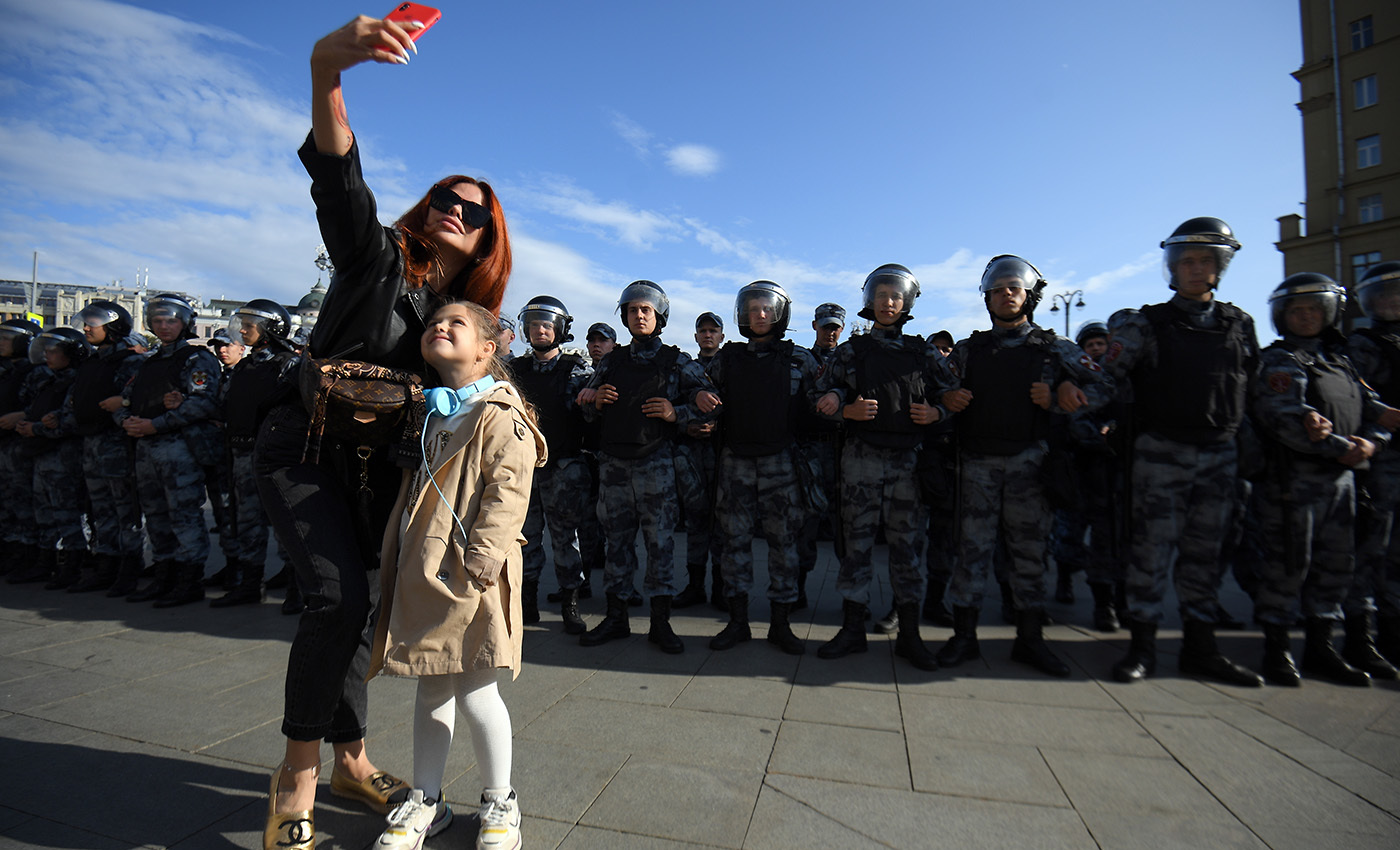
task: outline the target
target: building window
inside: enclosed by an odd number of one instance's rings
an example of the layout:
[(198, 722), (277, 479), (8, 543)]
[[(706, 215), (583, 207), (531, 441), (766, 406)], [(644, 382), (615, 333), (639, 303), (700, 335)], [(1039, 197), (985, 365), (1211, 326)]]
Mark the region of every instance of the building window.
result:
[(1369, 16), (1350, 23), (1351, 46), (1353, 50), (1360, 50), (1372, 46), (1373, 40), (1371, 17)]
[(1380, 165), (1381, 159), (1380, 134), (1375, 134), (1360, 138), (1356, 141), (1356, 167), (1360, 169)]
[(1369, 267), (1381, 261), (1381, 252), (1377, 251), (1370, 252), (1352, 255), (1351, 260), (1352, 282), (1354, 284), (1359, 281)]
[(1380, 192), (1358, 198), (1358, 221), (1363, 224), (1380, 221), (1384, 216), (1382, 198)]
[(1370, 75), (1354, 81), (1354, 109), (1361, 109), (1375, 105), (1378, 101), (1378, 91), (1376, 75)]

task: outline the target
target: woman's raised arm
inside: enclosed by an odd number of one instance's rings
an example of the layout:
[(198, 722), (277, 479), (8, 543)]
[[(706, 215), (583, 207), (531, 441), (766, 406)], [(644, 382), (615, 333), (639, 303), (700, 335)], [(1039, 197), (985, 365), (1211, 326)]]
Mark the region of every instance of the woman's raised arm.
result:
[(420, 22), (397, 23), (360, 16), (317, 42), (311, 55), (313, 136), (318, 153), (344, 156), (350, 150), (354, 137), (349, 125), (341, 87), (341, 72), (365, 61), (400, 64), (408, 64), (410, 52), (417, 53), (409, 33), (423, 28)]

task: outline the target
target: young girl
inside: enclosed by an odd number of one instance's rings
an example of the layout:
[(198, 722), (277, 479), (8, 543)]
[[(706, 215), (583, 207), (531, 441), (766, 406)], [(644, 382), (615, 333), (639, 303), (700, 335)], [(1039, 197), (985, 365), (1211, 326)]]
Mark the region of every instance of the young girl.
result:
[(522, 581), (521, 536), (534, 470), (546, 460), (546, 442), (524, 400), (506, 379), (505, 367), (497, 356), (497, 321), (487, 310), (471, 302), (448, 302), (433, 314), (421, 339), (422, 356), (440, 373), (445, 389), (429, 391), (429, 418), (424, 430), (424, 466), (406, 475), (385, 536), (381, 567), (382, 606), (368, 672), (419, 677), (414, 727), (414, 787), (407, 801), (392, 810), (376, 848), (418, 850), (425, 838), (447, 828), (453, 815), (442, 797), (442, 784), (457, 708), (467, 717), (483, 783), (477, 848), (512, 850), (521, 846), (519, 808), (510, 782), (512, 731), (508, 711), (496, 688), (499, 667), (519, 674), (522, 639), (521, 585)]

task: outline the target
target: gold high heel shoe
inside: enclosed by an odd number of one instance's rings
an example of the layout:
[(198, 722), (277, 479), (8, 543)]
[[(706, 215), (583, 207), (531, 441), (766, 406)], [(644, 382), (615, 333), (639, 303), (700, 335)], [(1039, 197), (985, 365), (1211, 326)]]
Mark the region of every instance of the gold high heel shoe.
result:
[[(275, 813), (275, 806), (281, 776), (286, 764), (282, 762), (274, 772), (271, 781), (267, 816), (263, 837), (263, 850), (313, 850), (315, 843), (314, 814), (312, 809), (283, 813)], [(319, 764), (312, 768), (315, 777), (319, 778)]]

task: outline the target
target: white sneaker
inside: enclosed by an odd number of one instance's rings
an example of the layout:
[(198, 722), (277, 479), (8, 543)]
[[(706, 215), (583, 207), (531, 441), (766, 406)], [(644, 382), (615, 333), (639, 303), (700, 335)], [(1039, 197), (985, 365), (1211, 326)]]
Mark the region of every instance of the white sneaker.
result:
[(477, 840), (477, 850), (519, 850), (522, 846), (522, 839), (520, 829), (521, 815), (517, 801), (516, 792), (512, 789), (506, 796), (483, 792), (479, 814), (481, 825)]
[(450, 825), (453, 815), (446, 801), (428, 801), (421, 789), (414, 789), (407, 800), (392, 810), (387, 817), (388, 827), (381, 835), (375, 844), (376, 850), (421, 850), (425, 838), (439, 833)]

